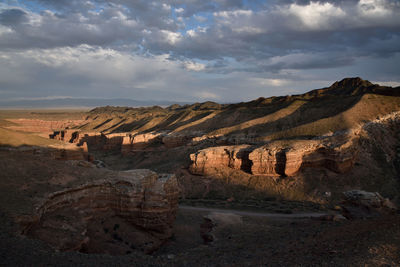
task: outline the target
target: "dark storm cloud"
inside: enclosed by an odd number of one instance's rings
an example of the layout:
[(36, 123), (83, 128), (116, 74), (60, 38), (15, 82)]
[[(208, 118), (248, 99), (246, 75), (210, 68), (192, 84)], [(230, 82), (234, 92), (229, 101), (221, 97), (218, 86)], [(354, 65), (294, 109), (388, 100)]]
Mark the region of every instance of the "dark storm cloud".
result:
[(12, 27), (27, 21), (27, 13), (22, 10), (18, 9), (7, 9), (0, 12), (0, 24)]

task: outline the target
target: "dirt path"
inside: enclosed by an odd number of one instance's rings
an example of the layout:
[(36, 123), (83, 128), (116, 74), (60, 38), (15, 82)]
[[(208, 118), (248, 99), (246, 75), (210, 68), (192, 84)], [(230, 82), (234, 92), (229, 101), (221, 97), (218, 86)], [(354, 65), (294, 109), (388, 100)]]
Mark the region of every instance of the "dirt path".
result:
[(183, 205), (179, 205), (179, 209), (184, 210), (200, 211), (213, 212), (227, 213), (231, 213), (243, 216), (250, 216), (261, 217), (289, 219), (294, 218), (312, 218), (319, 217), (324, 215), (328, 215), (328, 213), (326, 212), (318, 212), (296, 213), (290, 214), (272, 213), (256, 212), (246, 211), (227, 209), (209, 208), (205, 207), (196, 207)]

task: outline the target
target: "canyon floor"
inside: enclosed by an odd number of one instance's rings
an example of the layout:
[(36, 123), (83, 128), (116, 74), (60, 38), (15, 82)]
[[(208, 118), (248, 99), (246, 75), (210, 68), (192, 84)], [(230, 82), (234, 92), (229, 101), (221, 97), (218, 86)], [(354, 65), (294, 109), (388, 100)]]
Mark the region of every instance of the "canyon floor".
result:
[[(5, 266), (46, 266), (50, 265), (65, 266), (204, 266), (335, 266), (396, 266), (400, 264), (400, 215), (395, 215), (366, 220), (322, 221), (308, 216), (336, 212), (323, 206), (310, 203), (270, 200), (264, 202), (264, 207), (245, 207), (236, 205), (226, 201), (194, 200), (184, 202), (192, 205), (179, 207), (174, 227), (174, 235), (162, 248), (151, 255), (133, 251), (129, 254), (115, 256), (74, 252), (56, 251), (44, 242), (19, 235), (19, 226), (15, 221), (15, 215), (29, 213), (34, 199), (41, 195), (78, 182), (76, 177), (83, 179), (98, 179), (106, 170), (72, 166), (67, 162), (50, 159), (45, 149), (40, 153), (36, 150), (22, 149), (11, 151), (3, 149), (0, 152), (2, 175), (1, 191), (0, 236), (0, 263)], [(213, 243), (205, 245), (200, 235), (200, 226), (204, 216), (216, 211), (222, 214), (237, 214), (241, 216), (240, 221), (221, 226), (215, 234), (216, 239)], [(189, 208), (194, 205), (202, 208)], [(293, 216), (302, 213), (301, 217)]]
[[(103, 107), (90, 110), (38, 110), (0, 111), (0, 265), (13, 266), (77, 265), (84, 266), (306, 266), (400, 266), (400, 213), (392, 212), (360, 219), (346, 219), (341, 216), (329, 219), (327, 215), (339, 215), (342, 211), (343, 192), (354, 189), (380, 193), (385, 201), (400, 205), (400, 89), (376, 85), (358, 78), (348, 78), (322, 89), (314, 90), (302, 95), (266, 98), (238, 104), (220, 104), (209, 102), (182, 106), (133, 108), (119, 107)], [(73, 191), (83, 184), (97, 185), (105, 177), (115, 177), (130, 169), (148, 169), (160, 173), (161, 181), (164, 173), (173, 174), (179, 185), (179, 206), (172, 229), (173, 235), (156, 251), (146, 254), (131, 247), (119, 218), (108, 226), (96, 226), (105, 242), (124, 250), (120, 255), (85, 253), (84, 244), (77, 249), (56, 249), (45, 242), (22, 234), (28, 218), (32, 219), (42, 199), (51, 199), (52, 193)], [(211, 240), (206, 240), (204, 235), (207, 219), (213, 217)], [(57, 212), (53, 221), (44, 221), (42, 225), (72, 220)], [(158, 196), (151, 202), (156, 208), (166, 201)], [(92, 201), (86, 193), (80, 198)]]

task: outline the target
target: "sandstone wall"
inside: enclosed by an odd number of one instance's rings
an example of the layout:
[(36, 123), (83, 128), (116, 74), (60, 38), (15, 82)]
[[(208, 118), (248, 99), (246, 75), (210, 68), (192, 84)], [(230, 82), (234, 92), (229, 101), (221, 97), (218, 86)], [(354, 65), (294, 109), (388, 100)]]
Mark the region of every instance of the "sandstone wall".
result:
[(351, 169), (354, 164), (358, 149), (357, 144), (357, 138), (350, 137), (346, 137), (341, 140), (333, 139), (335, 140), (297, 140), (288, 142), (276, 141), (257, 148), (254, 148), (249, 145), (229, 146), (214, 147), (201, 150), (195, 153), (190, 155), (192, 163), (189, 169), (191, 173), (203, 175), (212, 173), (216, 169), (226, 167), (242, 170), (255, 175), (282, 176), (293, 176), (304, 168), (326, 168), (335, 172), (342, 173)]
[(243, 168), (249, 168), (248, 163), (246, 160), (250, 149), (250, 145), (241, 145), (239, 146), (226, 146), (214, 147), (201, 150), (195, 153), (190, 155), (192, 162), (190, 169), (191, 173), (200, 175), (212, 173), (215, 169), (222, 167), (228, 167), (239, 170)]
[(109, 178), (51, 194), (38, 208), (36, 214), (32, 217), (32, 221), (25, 226), (23, 233), (34, 238), (40, 239), (61, 250), (76, 250), (89, 253), (125, 254), (127, 250), (137, 249), (149, 253), (155, 250), (172, 235), (172, 228), (178, 205), (179, 189), (175, 175), (159, 175), (149, 170), (131, 170), (121, 172), (115, 177)]

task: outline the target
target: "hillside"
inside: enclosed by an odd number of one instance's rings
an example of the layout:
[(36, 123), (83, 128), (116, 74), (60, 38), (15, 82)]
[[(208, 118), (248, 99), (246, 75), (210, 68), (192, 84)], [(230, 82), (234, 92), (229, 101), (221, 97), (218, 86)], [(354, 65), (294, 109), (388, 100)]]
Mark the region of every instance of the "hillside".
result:
[(253, 101), (227, 105), (223, 105), (212, 102), (198, 103), (183, 106), (175, 105), (163, 108), (157, 106), (145, 108), (109, 107), (96, 108), (90, 111), (87, 118), (87, 123), (78, 129), (85, 131), (94, 131), (106, 133), (133, 132), (138, 133), (156, 132), (165, 131), (183, 135), (190, 134), (197, 136), (205, 136), (243, 134), (264, 140), (269, 139), (303, 136), (317, 136), (336, 131), (346, 129), (363, 122), (374, 119), (378, 116), (399, 110), (399, 104), (400, 88), (383, 87), (358, 78), (347, 78), (326, 88), (314, 90), (304, 94), (281, 97), (260, 98)]
[[(233, 196), (238, 199), (274, 197), (295, 200), (327, 201), (323, 192), (330, 192), (332, 200), (340, 198), (340, 192), (347, 188), (362, 188), (380, 192), (391, 198), (396, 198), (400, 191), (398, 179), (400, 167), (397, 150), (400, 146), (398, 115), (400, 108), (400, 88), (385, 87), (357, 78), (346, 78), (327, 87), (298, 95), (265, 98), (261, 97), (252, 101), (233, 104), (221, 104), (210, 102), (181, 105), (175, 104), (164, 108), (159, 106), (135, 108), (106, 106), (96, 108), (86, 113), (75, 113), (72, 120), (68, 120), (68, 114), (55, 113), (51, 116), (39, 113), (32, 114), (26, 119), (3, 116), (2, 123), (7, 130), (30, 131), (45, 137), (78, 145), (79, 149), (87, 147), (91, 157), (104, 161), (109, 168), (120, 170), (136, 168), (147, 168), (157, 171), (175, 173), (183, 187), (182, 198), (226, 199)], [(24, 143), (11, 138), (10, 145)]]

